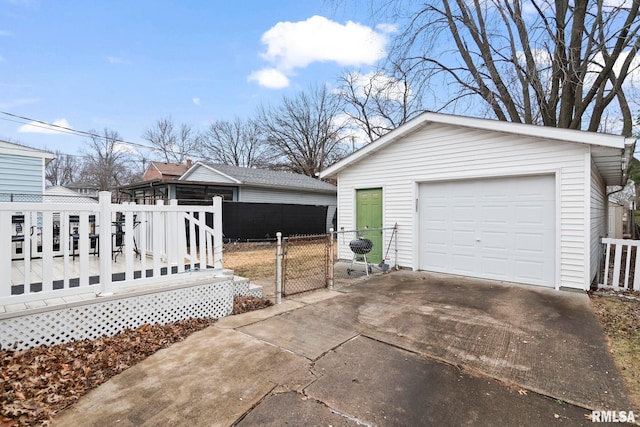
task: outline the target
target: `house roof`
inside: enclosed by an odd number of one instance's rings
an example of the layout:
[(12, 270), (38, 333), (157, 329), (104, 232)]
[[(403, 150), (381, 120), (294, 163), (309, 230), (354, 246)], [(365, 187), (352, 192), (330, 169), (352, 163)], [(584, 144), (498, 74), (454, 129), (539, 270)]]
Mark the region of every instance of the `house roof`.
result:
[(66, 184), (66, 188), (87, 189), (91, 189), (98, 190), (99, 186), (95, 184), (88, 181), (77, 181), (70, 183)]
[(285, 188), (321, 192), (336, 192), (336, 186), (317, 179), (304, 175), (290, 172), (251, 168), (205, 162), (196, 162), (179, 180), (185, 180), (197, 167), (205, 167), (215, 172), (223, 175), (240, 185), (274, 188)]
[(99, 203), (94, 199), (81, 195), (75, 191), (70, 189), (63, 186), (56, 185), (46, 188), (44, 192), (44, 196), (45, 202), (58, 202), (81, 203)]
[(189, 169), (190, 165), (186, 164), (179, 164), (160, 162), (156, 162), (154, 161), (150, 164), (148, 169), (153, 168), (155, 169), (163, 175), (169, 176), (173, 176), (177, 177), (181, 176)]
[(55, 156), (53, 153), (46, 151), (11, 142), (0, 140), (0, 153), (10, 154), (20, 156), (35, 157), (44, 158), (47, 162), (55, 158)]
[(626, 172), (637, 139), (608, 134), (509, 122), (429, 112), (425, 112), (326, 169), (320, 174), (321, 178), (334, 176), (347, 167), (391, 144), (395, 141), (409, 134), (417, 131), (432, 123), (445, 124), (449, 125), (537, 138), (590, 145), (592, 156), (601, 174), (608, 183), (620, 182), (622, 185), (626, 179)]

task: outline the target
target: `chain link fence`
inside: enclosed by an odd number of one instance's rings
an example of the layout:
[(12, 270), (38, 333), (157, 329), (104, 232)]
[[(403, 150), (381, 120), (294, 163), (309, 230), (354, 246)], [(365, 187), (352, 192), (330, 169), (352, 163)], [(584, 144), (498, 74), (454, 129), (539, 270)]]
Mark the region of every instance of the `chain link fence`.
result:
[(283, 270), (284, 274), (283, 287), (283, 295), (285, 296), (327, 287), (329, 240), (330, 235), (324, 234), (319, 235), (294, 236), (286, 237), (283, 241)]
[(71, 195), (41, 194), (29, 194), (7, 193), (0, 193), (0, 202), (8, 202), (45, 203), (98, 203), (97, 199), (86, 196), (80, 194), (76, 195)]
[[(279, 301), (279, 295), (287, 296), (327, 287), (338, 288), (349, 285), (355, 280), (373, 274), (381, 274), (396, 268), (397, 250), (397, 225), (396, 227), (355, 230), (342, 230), (329, 234), (291, 236), (282, 238), (280, 247), (277, 239), (268, 239), (257, 241), (232, 241), (223, 244), (223, 264), (225, 268), (234, 270), (234, 274), (249, 278), (252, 283), (262, 286), (265, 297)], [(351, 242), (366, 239), (371, 240), (371, 249), (366, 253), (353, 252)], [(278, 258), (281, 263), (281, 281), (278, 289)]]

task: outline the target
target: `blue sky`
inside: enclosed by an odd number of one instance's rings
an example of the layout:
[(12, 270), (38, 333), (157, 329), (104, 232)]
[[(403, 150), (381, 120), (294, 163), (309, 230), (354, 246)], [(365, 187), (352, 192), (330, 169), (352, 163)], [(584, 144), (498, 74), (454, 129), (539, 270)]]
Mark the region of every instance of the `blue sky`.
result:
[[(200, 130), (213, 120), (252, 116), (258, 105), (275, 102), (315, 83), (332, 81), (345, 70), (367, 71), (385, 56), (388, 40), (395, 28), (387, 23), (371, 23), (365, 1), (336, 6), (332, 1), (306, 0), (252, 1), (196, 1), (138, 0), (132, 1), (0, 0), (0, 111), (86, 131), (108, 128), (119, 132), (125, 141), (147, 144), (140, 136), (160, 118), (171, 116), (176, 123), (187, 123)], [(0, 114), (0, 137), (32, 146), (76, 155), (82, 148), (85, 138), (52, 132), (7, 120), (12, 117)]]

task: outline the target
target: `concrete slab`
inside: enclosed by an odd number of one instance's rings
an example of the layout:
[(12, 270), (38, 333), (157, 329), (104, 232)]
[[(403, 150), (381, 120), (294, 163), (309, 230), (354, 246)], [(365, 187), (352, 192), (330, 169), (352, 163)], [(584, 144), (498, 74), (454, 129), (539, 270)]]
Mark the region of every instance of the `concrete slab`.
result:
[(259, 310), (249, 312), (237, 315), (228, 316), (220, 319), (216, 322), (216, 327), (223, 329), (233, 329), (252, 324), (295, 309), (305, 306), (305, 304), (301, 302), (288, 300), (282, 302), (282, 304), (276, 305)]
[(592, 409), (631, 410), (624, 387), (607, 349), (603, 335), (586, 295), (422, 273), (393, 272), (350, 286), (348, 293), (322, 300), (287, 303), (288, 307), (274, 308), (227, 318), (148, 358), (89, 393), (54, 419), (54, 426), (80, 425), (87, 426), (118, 425), (126, 426), (185, 425), (195, 426), (250, 425), (367, 425), (592, 425), (586, 417)]
[[(332, 409), (364, 425), (391, 426), (455, 426), (470, 425), (477, 426), (520, 425), (545, 427), (555, 425), (591, 425), (586, 416), (592, 412), (567, 404), (562, 404), (543, 396), (506, 387), (495, 380), (471, 375), (453, 366), (425, 359), (415, 354), (363, 337), (358, 337), (318, 360), (314, 369), (320, 378), (304, 391), (309, 397), (323, 402)], [(314, 425), (331, 425), (320, 415)], [(263, 414), (268, 408), (258, 408)], [(270, 401), (265, 401), (259, 406), (268, 405)], [(270, 408), (275, 411), (276, 405)]]
[(209, 327), (166, 349), (160, 351), (95, 389), (74, 405), (56, 416), (53, 426), (174, 426), (179, 425), (202, 426), (229, 426), (281, 383), (289, 390), (301, 390), (315, 378), (309, 373), (308, 360), (233, 331)]
[(343, 427), (362, 426), (358, 422), (337, 414), (321, 402), (298, 393), (290, 392), (271, 395), (264, 400), (241, 421), (235, 425), (239, 427), (258, 426), (275, 427), (288, 426), (324, 426)]
[(301, 302), (305, 304), (312, 304), (342, 295), (342, 293), (326, 289), (321, 289), (292, 296), (287, 299), (291, 300)]
[(395, 272), (378, 276), (351, 288), (347, 298), (337, 298), (300, 309), (333, 323), (350, 325), (361, 334), (452, 364), (466, 366), (491, 377), (515, 384), (533, 391), (592, 409), (630, 409), (623, 383), (609, 353), (599, 324), (592, 310), (586, 294), (567, 293), (533, 287), (417, 272)]
[(357, 335), (353, 328), (348, 325), (344, 325), (333, 323), (309, 311), (306, 311), (302, 308), (238, 329), (242, 332), (305, 357), (311, 360), (315, 360), (323, 354)]

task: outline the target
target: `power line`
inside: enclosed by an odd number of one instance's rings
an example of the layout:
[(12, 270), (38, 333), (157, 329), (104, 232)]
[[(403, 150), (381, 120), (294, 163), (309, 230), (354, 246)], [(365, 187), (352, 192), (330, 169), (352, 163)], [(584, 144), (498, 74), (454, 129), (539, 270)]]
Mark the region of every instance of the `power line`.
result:
[[(47, 122), (18, 115), (7, 112), (0, 111), (1, 114), (22, 120), (22, 121), (13, 120), (5, 118), (0, 118), (1, 119), (17, 123), (22, 123), (45, 129), (46, 128), (54, 128), (59, 129), (63, 133), (76, 136), (81, 136), (102, 139), (106, 140), (105, 136), (100, 135), (90, 132), (78, 130), (59, 125), (48, 123)], [(152, 147), (142, 144), (118, 139), (116, 142), (155, 151), (159, 150), (155, 147)]]

